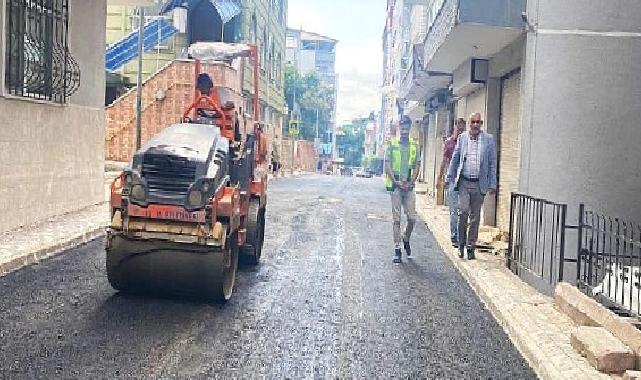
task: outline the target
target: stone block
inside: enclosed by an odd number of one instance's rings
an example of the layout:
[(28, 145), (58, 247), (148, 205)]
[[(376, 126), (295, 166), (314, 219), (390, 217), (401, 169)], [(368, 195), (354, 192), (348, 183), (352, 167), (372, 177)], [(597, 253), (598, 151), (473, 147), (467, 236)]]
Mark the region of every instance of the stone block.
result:
[(555, 304), (557, 308), (569, 316), (577, 325), (584, 326), (592, 326), (603, 327), (608, 330), (611, 334), (633, 350), (636, 356), (636, 364), (635, 368), (641, 369), (641, 330), (637, 329), (633, 324), (619, 317), (615, 314), (593, 299), (584, 294), (575, 287), (567, 283), (560, 283), (555, 290)]
[(621, 373), (630, 369), (634, 369), (635, 363), (635, 355), (633, 351), (603, 327), (581, 326), (571, 333), (571, 343), (574, 349), (582, 355), (587, 358), (588, 362), (599, 371), (607, 373)]
[(625, 372), (623, 376), (623, 380), (641, 380), (641, 371), (637, 371), (629, 370)]
[(606, 320), (603, 326), (605, 328), (635, 352), (636, 356), (636, 364), (634, 368), (641, 369), (641, 331), (631, 323), (618, 317), (612, 313), (612, 316)]
[(568, 283), (559, 283), (555, 289), (554, 300), (555, 298), (555, 306), (561, 311), (568, 315), (577, 325), (584, 326), (593, 326), (598, 327), (604, 325), (606, 321), (615, 315), (596, 301), (584, 294), (577, 288)]

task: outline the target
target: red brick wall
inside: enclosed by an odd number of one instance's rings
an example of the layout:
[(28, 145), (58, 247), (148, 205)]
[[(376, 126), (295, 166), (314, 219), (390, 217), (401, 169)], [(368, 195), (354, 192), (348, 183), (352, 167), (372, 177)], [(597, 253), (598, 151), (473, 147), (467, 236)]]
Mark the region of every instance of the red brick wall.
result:
[[(195, 74), (193, 61), (175, 61), (160, 70), (143, 84), (142, 106), (143, 110), (142, 125), (142, 144), (160, 131), (170, 125), (179, 122), (184, 110), (193, 102)], [(106, 113), (105, 159), (113, 161), (130, 161), (135, 146), (136, 106), (136, 93), (135, 88), (108, 107)], [(244, 107), (244, 103), (240, 95), (240, 76), (236, 70), (222, 64), (203, 64), (201, 71), (210, 74), (216, 86), (224, 86), (233, 89), (237, 92), (236, 107)], [(156, 100), (156, 94), (162, 90), (165, 94), (164, 100)]]
[[(179, 121), (184, 111), (193, 100), (195, 75), (193, 61), (175, 61), (160, 70), (143, 84), (142, 106), (143, 110), (142, 137), (143, 144), (150, 138), (166, 127)], [(108, 107), (106, 111), (105, 160), (127, 162), (131, 160), (135, 145), (136, 107), (136, 93), (135, 88)], [(206, 72), (210, 75), (217, 86), (224, 86), (235, 90), (237, 94), (236, 107), (244, 107), (244, 101), (240, 94), (241, 78), (237, 70), (221, 64), (202, 64), (201, 71)], [(317, 158), (313, 142), (305, 141), (297, 141), (297, 147), (296, 170), (315, 171)], [(291, 141), (283, 138), (280, 150), (281, 162), (283, 169), (290, 170), (291, 162)], [(156, 95), (160, 89), (164, 92), (164, 100), (156, 100)], [(247, 119), (245, 123), (247, 127), (251, 126), (251, 119)], [(273, 138), (274, 131), (268, 131), (269, 137)]]
[[(295, 169), (308, 172), (315, 172), (318, 159), (318, 156), (313, 142), (300, 140), (296, 144), (297, 146), (296, 159), (294, 163)], [(286, 171), (291, 170), (291, 155), (292, 153), (291, 140), (283, 138), (281, 150), (281, 161), (282, 169)]]

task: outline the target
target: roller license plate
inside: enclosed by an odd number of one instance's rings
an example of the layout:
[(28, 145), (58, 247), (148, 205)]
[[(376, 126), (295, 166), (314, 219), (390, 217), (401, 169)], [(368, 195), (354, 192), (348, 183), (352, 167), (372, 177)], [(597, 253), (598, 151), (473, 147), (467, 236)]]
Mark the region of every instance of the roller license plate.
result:
[(205, 210), (190, 212), (181, 207), (152, 205), (145, 208), (134, 205), (129, 205), (128, 210), (128, 214), (131, 216), (152, 219), (170, 220), (197, 223), (204, 223), (206, 218)]

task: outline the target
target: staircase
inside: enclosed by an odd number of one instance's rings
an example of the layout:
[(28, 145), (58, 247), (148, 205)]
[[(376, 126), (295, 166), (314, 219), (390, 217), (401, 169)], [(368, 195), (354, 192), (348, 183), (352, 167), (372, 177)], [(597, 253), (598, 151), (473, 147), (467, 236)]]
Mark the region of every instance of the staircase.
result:
[[(115, 71), (138, 56), (138, 30), (129, 34), (119, 41), (110, 46), (106, 51), (106, 69), (109, 71)], [(177, 33), (172, 23), (164, 19), (157, 19), (146, 24), (143, 31), (144, 40), (143, 47), (144, 52), (152, 50), (163, 41)]]
[[(142, 139), (143, 143), (166, 127), (179, 121), (186, 107), (193, 101), (194, 93), (194, 62), (189, 60), (174, 60), (156, 72), (144, 81), (142, 87)], [(133, 88), (106, 108), (105, 159), (111, 161), (126, 162), (130, 160), (135, 146), (136, 110), (136, 88)], [(240, 92), (241, 84), (241, 77), (236, 68), (222, 63), (203, 63), (201, 65), (202, 72), (208, 73), (216, 85), (229, 88), (235, 95), (235, 103), (240, 106), (245, 104)]]

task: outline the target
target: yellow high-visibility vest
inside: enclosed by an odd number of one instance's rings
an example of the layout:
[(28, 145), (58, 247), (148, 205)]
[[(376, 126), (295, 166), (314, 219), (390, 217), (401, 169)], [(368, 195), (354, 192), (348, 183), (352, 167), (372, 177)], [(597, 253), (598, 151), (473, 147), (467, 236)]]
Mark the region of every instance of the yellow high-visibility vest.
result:
[[(395, 139), (389, 142), (391, 167), (395, 177), (400, 177), (402, 164), (401, 160), (400, 141), (399, 139)], [(411, 171), (407, 175), (411, 177), (413, 169), (416, 165), (418, 159), (419, 145), (417, 141), (410, 138), (409, 141), (409, 149), (408, 153), (409, 159), (408, 166)], [(388, 191), (393, 191), (393, 179), (387, 175), (386, 176), (385, 184)]]

